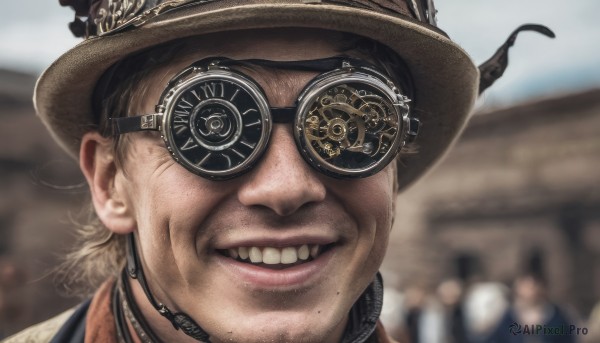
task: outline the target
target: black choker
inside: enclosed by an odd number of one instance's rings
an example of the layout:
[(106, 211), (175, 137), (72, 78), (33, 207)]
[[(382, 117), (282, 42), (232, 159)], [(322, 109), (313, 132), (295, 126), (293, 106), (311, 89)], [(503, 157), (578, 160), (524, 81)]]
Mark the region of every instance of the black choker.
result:
[[(133, 343), (127, 324), (128, 320), (142, 343), (158, 343), (162, 342), (152, 330), (145, 320), (132, 295), (129, 278), (137, 278), (149, 301), (157, 311), (171, 322), (176, 329), (181, 329), (183, 332), (201, 342), (210, 343), (209, 335), (185, 313), (173, 313), (164, 305), (157, 302), (151, 294), (138, 259), (133, 234), (128, 236), (128, 245), (127, 268), (122, 273), (113, 290), (112, 306), (120, 342)], [(381, 274), (377, 273), (376, 278), (359, 298), (350, 311), (349, 319), (341, 343), (365, 343), (378, 342), (374, 332), (380, 315), (383, 301), (383, 284)]]

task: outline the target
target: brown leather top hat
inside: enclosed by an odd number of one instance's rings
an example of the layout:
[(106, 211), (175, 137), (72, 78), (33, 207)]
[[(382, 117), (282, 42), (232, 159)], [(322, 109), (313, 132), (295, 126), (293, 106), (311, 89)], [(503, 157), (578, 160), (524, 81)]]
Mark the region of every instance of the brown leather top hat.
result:
[(39, 79), (34, 97), (37, 112), (57, 141), (73, 156), (77, 156), (82, 135), (95, 127), (92, 105), (92, 96), (96, 84), (106, 70), (126, 56), (155, 45), (186, 37), (218, 32), (245, 29), (295, 27), (317, 28), (351, 33), (370, 38), (390, 47), (404, 60), (413, 78), (414, 98), (411, 105), (422, 124), (418, 139), (419, 153), (407, 155), (399, 166), (399, 186), (404, 187), (421, 175), (441, 157), (459, 134), (466, 122), (479, 92), (479, 71), (469, 56), (442, 31), (436, 27), (433, 0), (247, 0), (61, 0), (62, 5), (71, 5), (76, 11), (77, 19), (71, 26), (72, 31), (86, 37), (84, 41), (63, 55), (48, 68)]

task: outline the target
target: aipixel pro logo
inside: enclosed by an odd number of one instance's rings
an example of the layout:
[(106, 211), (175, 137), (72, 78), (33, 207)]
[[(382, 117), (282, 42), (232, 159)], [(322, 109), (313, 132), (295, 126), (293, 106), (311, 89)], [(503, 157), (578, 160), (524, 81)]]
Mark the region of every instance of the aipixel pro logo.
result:
[(522, 331), (521, 325), (516, 322), (513, 322), (509, 327), (509, 331), (511, 334), (516, 336), (517, 335), (521, 333)]
[(550, 326), (536, 324), (526, 325), (522, 325), (514, 321), (508, 328), (510, 333), (515, 336), (519, 335), (542, 336), (561, 336), (584, 335), (588, 335), (588, 329), (584, 327), (577, 327), (576, 325), (572, 325)]

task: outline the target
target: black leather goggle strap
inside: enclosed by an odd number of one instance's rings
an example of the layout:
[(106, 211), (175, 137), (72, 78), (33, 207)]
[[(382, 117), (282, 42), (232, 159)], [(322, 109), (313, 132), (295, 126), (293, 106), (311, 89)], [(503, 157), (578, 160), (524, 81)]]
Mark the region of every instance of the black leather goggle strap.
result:
[(343, 67), (344, 61), (355, 67), (365, 67), (373, 69), (377, 69), (374, 65), (362, 60), (343, 55), (331, 57), (311, 60), (289, 61), (277, 61), (261, 59), (252, 59), (236, 60), (224, 57), (211, 57), (200, 60), (191, 65), (197, 67), (206, 67), (212, 65), (225, 67), (242, 66), (258, 66), (276, 69), (300, 71), (325, 72), (335, 70)]
[(297, 107), (293, 107), (275, 108), (271, 108), (272, 119), (273, 123), (277, 123), (286, 124), (292, 123), (295, 117), (297, 111)]
[(122, 134), (141, 131), (146, 130), (158, 130), (158, 126), (151, 129), (142, 127), (144, 126), (143, 121), (145, 116), (136, 116), (132, 117), (111, 118), (112, 126), (112, 132), (113, 136), (117, 136)]
[[(117, 136), (123, 134), (135, 132), (151, 130), (152, 131), (156, 131), (160, 129), (159, 122), (149, 127), (147, 124), (147, 118), (153, 118), (150, 120), (157, 120), (158, 116), (157, 114), (151, 114), (149, 115), (119, 118), (112, 118), (112, 132), (113, 136)], [(292, 123), (295, 117), (297, 110), (297, 106), (292, 107), (270, 108), (273, 123), (286, 124)]]

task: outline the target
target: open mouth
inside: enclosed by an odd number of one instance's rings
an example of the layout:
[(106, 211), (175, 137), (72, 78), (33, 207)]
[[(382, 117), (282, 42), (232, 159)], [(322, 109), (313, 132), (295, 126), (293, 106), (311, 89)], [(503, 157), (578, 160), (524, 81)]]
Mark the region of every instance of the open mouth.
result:
[(305, 245), (282, 247), (259, 247), (255, 246), (249, 247), (241, 247), (219, 250), (217, 251), (222, 255), (231, 258), (239, 262), (248, 263), (270, 269), (282, 269), (306, 263), (312, 261), (331, 248), (333, 244), (322, 245), (314, 244), (303, 244)]

